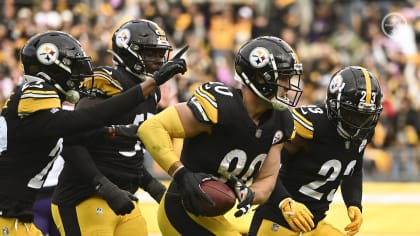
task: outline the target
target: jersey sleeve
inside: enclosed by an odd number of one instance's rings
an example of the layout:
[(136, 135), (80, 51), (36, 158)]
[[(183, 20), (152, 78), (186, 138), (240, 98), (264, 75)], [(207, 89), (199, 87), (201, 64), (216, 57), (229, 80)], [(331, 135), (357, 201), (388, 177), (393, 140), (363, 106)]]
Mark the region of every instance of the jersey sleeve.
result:
[(99, 67), (94, 70), (94, 75), (92, 79), (92, 77), (86, 78), (82, 84), (82, 88), (83, 87), (89, 92), (96, 94), (96, 95), (108, 97), (120, 94), (123, 90), (121, 83), (116, 79), (112, 76), (117, 73), (111, 68)]
[(189, 100), (187, 104), (188, 104), (194, 115), (199, 121), (206, 123), (210, 123), (217, 124), (218, 122), (218, 105), (217, 100), (215, 94), (215, 87), (217, 83), (204, 83), (196, 89), (193, 95)]
[(56, 108), (57, 109), (61, 109), (61, 101), (56, 91), (50, 86), (44, 83), (29, 82), (22, 87), (22, 94), (19, 101), (17, 112), (18, 112), (18, 116), (22, 117), (30, 115), (36, 112), (44, 110), (48, 110)]
[(311, 121), (309, 117), (305, 116), (302, 111), (302, 108), (296, 108), (292, 110), (292, 114), (294, 122), (294, 124), (296, 128), (296, 134), (306, 139), (313, 139), (314, 135), (314, 125)]

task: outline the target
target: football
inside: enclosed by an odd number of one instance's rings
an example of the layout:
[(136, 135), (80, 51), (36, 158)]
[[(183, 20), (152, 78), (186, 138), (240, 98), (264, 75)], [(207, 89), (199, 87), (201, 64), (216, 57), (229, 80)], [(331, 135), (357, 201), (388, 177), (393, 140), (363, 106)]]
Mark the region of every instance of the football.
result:
[(235, 195), (232, 189), (227, 185), (222, 182), (215, 180), (207, 180), (200, 184), (201, 189), (208, 195), (211, 197), (215, 204), (215, 206), (212, 206), (205, 201), (200, 199), (199, 203), (204, 212), (204, 216), (216, 216), (225, 214), (227, 212), (235, 205), (236, 199)]

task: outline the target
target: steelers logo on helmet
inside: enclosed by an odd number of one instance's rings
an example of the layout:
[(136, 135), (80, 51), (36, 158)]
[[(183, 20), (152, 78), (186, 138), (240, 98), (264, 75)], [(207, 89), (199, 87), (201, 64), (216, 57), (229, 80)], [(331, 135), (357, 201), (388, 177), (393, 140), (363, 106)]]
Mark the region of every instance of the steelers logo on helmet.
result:
[(122, 48), (128, 45), (131, 35), (130, 31), (127, 29), (122, 29), (121, 31), (116, 34), (116, 44), (117, 46)]
[(55, 45), (51, 43), (44, 43), (37, 48), (36, 54), (37, 58), (42, 64), (46, 65), (50, 65), (54, 63), (54, 61), (56, 61), (59, 55), (59, 51), (56, 45)]
[(255, 47), (251, 52), (249, 56), (249, 60), (252, 66), (256, 68), (261, 68), (265, 66), (269, 63), (269, 53), (267, 49), (263, 47)]
[(341, 75), (339, 74), (338, 74), (332, 78), (332, 79), (329, 86), (329, 90), (331, 93), (335, 93), (344, 86), (343, 79)]

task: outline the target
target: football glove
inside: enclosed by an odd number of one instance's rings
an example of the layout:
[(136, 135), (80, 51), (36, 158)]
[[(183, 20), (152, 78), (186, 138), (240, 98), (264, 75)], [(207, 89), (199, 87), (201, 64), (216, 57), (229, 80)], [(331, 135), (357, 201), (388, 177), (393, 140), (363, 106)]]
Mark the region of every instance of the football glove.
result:
[(235, 195), (239, 202), (237, 206), (238, 210), (234, 213), (235, 217), (239, 217), (248, 213), (250, 209), (254, 199), (255, 194), (254, 193), (251, 189), (244, 184), (239, 181), (236, 176), (232, 176), (227, 182), (227, 183), (234, 191)]
[(94, 177), (94, 183), (96, 192), (106, 201), (109, 206), (114, 212), (117, 215), (124, 215), (130, 213), (135, 207), (134, 201), (138, 201), (137, 197), (129, 192), (121, 189), (104, 176)]
[(109, 130), (109, 135), (113, 137), (117, 136), (120, 137), (124, 137), (138, 139), (137, 132), (139, 125), (131, 124), (127, 124), (129, 125), (112, 125)]
[(188, 48), (188, 44), (178, 51), (174, 57), (170, 60), (164, 64), (162, 65), (158, 71), (154, 72), (153, 77), (155, 79), (157, 86), (158, 86), (164, 83), (172, 77), (177, 74), (180, 73), (184, 74), (185, 73), (187, 69), (185, 60), (181, 58), (181, 57)]
[(176, 183), (181, 196), (182, 202), (186, 210), (198, 216), (203, 215), (203, 211), (199, 205), (197, 200), (201, 199), (207, 202), (212, 206), (216, 206), (214, 202), (206, 193), (204, 193), (200, 187), (201, 183), (212, 178), (212, 176), (204, 173), (194, 173), (190, 171), (187, 168), (183, 167), (178, 171), (174, 174), (174, 180)]
[(291, 198), (286, 198), (280, 202), (279, 206), (281, 210), (282, 214), (286, 221), (289, 225), (292, 230), (296, 232), (307, 232), (311, 231), (314, 226), (313, 215), (307, 207), (303, 204), (295, 201)]
[(358, 207), (354, 206), (349, 206), (347, 210), (349, 219), (352, 222), (345, 227), (345, 231), (347, 231), (347, 235), (350, 236), (352, 236), (356, 234), (359, 230), (362, 224), (363, 220), (361, 211)]

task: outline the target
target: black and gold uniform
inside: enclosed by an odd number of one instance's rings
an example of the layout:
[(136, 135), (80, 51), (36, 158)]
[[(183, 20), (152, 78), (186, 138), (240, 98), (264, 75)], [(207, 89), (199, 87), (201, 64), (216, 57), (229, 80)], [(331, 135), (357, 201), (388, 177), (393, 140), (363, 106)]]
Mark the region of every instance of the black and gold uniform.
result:
[(144, 100), (139, 87), (134, 88), (127, 92), (127, 96), (120, 96), (92, 108), (73, 111), (62, 110), (62, 100), (56, 89), (43, 79), (31, 76), (24, 76), (30, 81), (16, 88), (2, 109), (0, 120), (1, 126), (6, 128), (0, 131), (2, 135), (0, 161), (0, 216), (7, 218), (16, 218), (23, 222), (32, 222), (33, 218), (32, 207), (37, 190), (40, 189), (55, 159), (61, 152), (63, 145), (63, 137), (103, 126), (117, 114), (124, 112)]
[[(152, 91), (149, 90), (144, 102), (136, 106), (112, 121), (112, 126), (135, 127), (127, 132), (132, 131), (132, 137), (117, 136), (106, 139), (96, 139), (88, 135), (96, 135), (92, 133), (86, 135), (87, 139), (83, 146), (64, 148), (64, 159), (68, 155), (74, 155), (79, 161), (66, 162), (58, 182), (52, 201), (53, 218), (59, 230), (62, 235), (130, 235), (147, 236), (147, 225), (133, 194), (141, 187), (159, 202), (166, 188), (148, 172), (144, 165), (144, 150), (136, 134), (138, 126), (156, 113), (161, 96), (159, 86)], [(84, 81), (83, 86), (94, 99), (87, 97), (76, 105), (76, 110), (82, 107), (108, 100), (148, 80), (156, 80), (156, 85), (160, 85), (175, 75), (186, 71), (185, 60), (180, 58), (183, 52), (179, 52), (168, 62), (168, 55), (172, 48), (169, 44), (164, 31), (154, 22), (142, 19), (126, 21), (114, 33), (112, 39), (112, 53), (115, 66), (104, 66), (95, 68), (93, 80), (89, 78)], [(115, 188), (102, 194), (91, 185), (100, 177), (112, 183)], [(92, 159), (88, 167), (82, 158)], [(131, 209), (125, 208), (126, 204), (130, 205)], [(129, 199), (124, 193), (129, 193)], [(165, 78), (162, 82), (159, 78)]]
[[(266, 219), (271, 221), (273, 233), (279, 229), (279, 225), (286, 228), (290, 228), (285, 220), (278, 206), (280, 201), (285, 198), (293, 196), (293, 199), (306, 205), (314, 216), (314, 222), (316, 226), (325, 217), (337, 189), (341, 184), (343, 191), (343, 198), (346, 204), (361, 207), (362, 191), (362, 163), (363, 154), (366, 146), (370, 141), (374, 132), (370, 131), (353, 140), (346, 140), (338, 134), (336, 128), (330, 121), (327, 116), (327, 111), (324, 104), (315, 106), (304, 106), (294, 109), (292, 113), (295, 120), (296, 134), (306, 140), (305, 150), (297, 153), (291, 156), (284, 147), (282, 151), (282, 165), (278, 177), (276, 189), (281, 189), (286, 191), (274, 192), (267, 203), (259, 206), (255, 212), (250, 232), (255, 236), (259, 225)], [(259, 235), (275, 235), (273, 234), (262, 234), (259, 231)], [(351, 191), (345, 191), (350, 187)]]
[[(264, 115), (259, 125), (255, 124), (248, 115), (242, 99), (241, 91), (236, 89), (227, 87), (219, 83), (205, 83), (199, 87), (189, 101), (188, 105), (197, 120), (212, 125), (212, 133), (199, 135), (192, 138), (185, 138), (181, 156), (181, 160), (185, 167), (194, 172), (202, 172), (210, 174), (222, 179), (227, 178), (232, 174), (245, 182), (252, 179), (256, 174), (264, 161), (271, 146), (288, 140), (294, 133), (294, 127), (289, 110), (270, 110)], [(159, 211), (159, 221), (161, 228), (165, 228), (164, 224), (170, 224), (180, 235), (237, 235), (231, 225), (227, 223), (224, 216), (213, 217), (215, 220), (195, 216), (185, 211), (175, 183), (172, 181)]]
[[(235, 79), (242, 84), (240, 89), (229, 87), (217, 82), (207, 82), (198, 87), (192, 97), (185, 103), (181, 103), (167, 108), (152, 118), (145, 121), (139, 128), (137, 134), (154, 159), (173, 179), (159, 208), (158, 221), (161, 232), (164, 236), (190, 235), (211, 236), (215, 235), (232, 236), (240, 236), (238, 230), (222, 215), (214, 216), (205, 211), (198, 203), (200, 199), (212, 205), (212, 199), (202, 191), (200, 184), (212, 175), (227, 183), (233, 190), (238, 201), (235, 217), (240, 217), (250, 211), (252, 205), (264, 203), (274, 188), (280, 165), (280, 151), (287, 140), (293, 139), (295, 132), (289, 106), (296, 106), (302, 92), (299, 86), (302, 73), (302, 66), (292, 48), (279, 37), (261, 36), (248, 41), (242, 45), (235, 57)], [(171, 138), (185, 138), (180, 158), (174, 150)]]
[[(122, 189), (135, 193), (142, 184), (143, 176), (151, 177), (144, 165), (144, 152), (138, 139), (128, 138), (113, 137), (106, 139), (88, 138), (84, 144), (88, 151), (97, 169), (112, 182)], [(82, 167), (79, 166), (82, 162), (67, 162), (64, 166), (53, 196), (53, 211), (59, 210), (60, 214), (54, 214), (55, 218), (59, 217), (63, 227), (59, 226), (60, 232), (64, 227), (65, 233), (74, 235), (74, 232), (68, 229), (80, 228), (80, 235), (88, 234), (97, 229), (93, 227), (95, 224), (86, 225), (82, 219), (78, 219), (78, 215), (73, 213), (78, 205), (91, 198), (102, 203), (94, 206), (104, 206), (109, 209), (104, 201), (98, 197), (96, 192), (92, 185), (92, 179), (83, 174), (74, 174), (79, 172)], [(141, 82), (138, 78), (132, 75), (121, 67), (98, 67), (94, 72), (94, 79), (85, 81), (84, 86), (91, 89), (95, 97), (106, 99), (118, 95)], [(116, 119), (110, 123), (123, 125), (134, 124), (138, 125), (146, 119), (156, 113), (157, 108), (157, 104), (160, 99), (160, 91), (158, 87), (143, 102), (132, 108), (129, 112), (123, 113)], [(92, 217), (100, 217), (104, 219), (112, 220), (106, 224), (101, 224), (101, 227), (106, 227), (115, 228), (111, 222), (118, 223), (112, 219), (119, 217), (112, 212), (104, 211), (104, 215), (97, 215), (94, 211), (89, 218), (89, 222), (96, 222)], [(145, 225), (138, 225), (139, 229), (146, 229)], [(79, 224), (78, 227), (72, 227), (75, 225)], [(134, 212), (140, 211), (136, 208)], [(89, 215), (89, 211), (84, 213)], [(71, 224), (71, 227), (65, 224)], [(109, 214), (110, 217), (105, 217)]]
[[(143, 160), (144, 152), (137, 139), (131, 139), (114, 137), (107, 139), (95, 139), (88, 141), (85, 145), (89, 152), (98, 169), (114, 183), (120, 187), (133, 193), (137, 191), (141, 174), (143, 169)], [(85, 81), (85, 86), (93, 89), (96, 97), (101, 97), (105, 99), (117, 95), (139, 83), (141, 81), (127, 72), (123, 68), (115, 69), (111, 67), (100, 67), (94, 70), (94, 79)], [(84, 200), (96, 194), (90, 182), (85, 180), (83, 176), (74, 174), (77, 167), (65, 164), (53, 199), (53, 203), (64, 206), (75, 206)], [(160, 98), (160, 91), (158, 87), (154, 93), (150, 94), (143, 103), (139, 104), (128, 112), (120, 115), (117, 119), (112, 120), (112, 124), (119, 124), (123, 125), (134, 124), (139, 124), (146, 119), (156, 113), (157, 105)], [(92, 80), (94, 84), (91, 84)]]
[[(292, 111), (297, 133), (296, 137), (284, 146), (281, 153), (282, 163), (275, 188), (268, 201), (257, 208), (251, 224), (249, 235), (281, 235), (292, 236), (301, 233), (308, 236), (327, 235), (331, 236), (348, 235), (353, 236), (358, 232), (362, 223), (362, 210), (363, 156), (366, 147), (371, 140), (382, 109), (381, 101), (382, 95), (378, 80), (367, 69), (356, 66), (349, 66), (339, 70), (332, 76), (327, 90), (326, 103), (319, 105), (309, 105), (296, 108)], [(345, 233), (329, 224), (324, 219), (336, 192), (339, 187), (345, 204), (350, 222), (344, 229)]]

